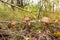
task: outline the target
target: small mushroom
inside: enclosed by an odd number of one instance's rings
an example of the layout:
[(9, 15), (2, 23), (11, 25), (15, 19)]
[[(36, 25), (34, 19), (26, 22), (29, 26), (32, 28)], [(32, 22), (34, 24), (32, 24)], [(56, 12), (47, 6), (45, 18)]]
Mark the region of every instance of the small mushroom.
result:
[(12, 27), (17, 25), (17, 22), (15, 21), (13, 21), (8, 24), (8, 28), (12, 28)]
[(16, 21), (12, 21), (11, 24), (13, 26), (14, 26), (18, 23)]
[(30, 21), (31, 20), (30, 17), (26, 17), (25, 16), (24, 21)]
[(46, 17), (42, 17), (40, 20), (40, 22), (47, 23), (51, 23), (52, 21), (50, 18)]

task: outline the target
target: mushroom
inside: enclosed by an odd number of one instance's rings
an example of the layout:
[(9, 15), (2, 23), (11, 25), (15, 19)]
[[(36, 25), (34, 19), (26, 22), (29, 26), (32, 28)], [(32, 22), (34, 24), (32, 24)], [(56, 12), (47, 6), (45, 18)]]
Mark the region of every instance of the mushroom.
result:
[(25, 16), (24, 21), (30, 21), (31, 20), (30, 17), (26, 17)]
[(51, 23), (52, 20), (50, 18), (46, 17), (42, 17), (40, 20), (40, 22), (47, 23)]
[(11, 28), (16, 26), (17, 24), (17, 22), (15, 21), (13, 21), (8, 24), (8, 28)]
[(41, 24), (42, 22), (43, 30), (41, 31), (45, 31), (49, 30), (49, 24), (52, 23), (52, 19), (51, 19), (47, 17), (42, 17), (40, 20)]
[(32, 25), (30, 21), (31, 20), (30, 17), (25, 17), (24, 20), (26, 22), (23, 22), (24, 27), (23, 25), (23, 30), (26, 29), (27, 29), (28, 32), (32, 31), (30, 30), (32, 27)]
[(12, 21), (11, 24), (13, 26), (14, 26), (18, 23), (16, 21)]

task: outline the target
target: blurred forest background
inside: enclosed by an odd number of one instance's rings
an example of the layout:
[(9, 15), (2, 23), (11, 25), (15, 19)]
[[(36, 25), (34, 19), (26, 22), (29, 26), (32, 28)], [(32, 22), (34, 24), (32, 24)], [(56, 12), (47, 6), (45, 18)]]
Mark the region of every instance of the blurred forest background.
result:
[(3, 40), (60, 40), (60, 0), (0, 0), (0, 39)]
[[(24, 16), (30, 16), (32, 19), (36, 19), (40, 17), (40, 14), (41, 16), (46, 16), (54, 19), (60, 19), (60, 16), (59, 16), (60, 15), (60, 0), (21, 0), (21, 1), (20, 0), (1, 0), (5, 2), (7, 2), (7, 3), (3, 3), (0, 1), (0, 18), (1, 20), (21, 20)], [(16, 6), (19, 6), (16, 8)], [(11, 4), (11, 5), (8, 4)], [(10, 6), (13, 5), (13, 6)], [(7, 4), (7, 3), (9, 3)], [(21, 7), (19, 8), (19, 7)], [(8, 15), (8, 14), (10, 14)]]

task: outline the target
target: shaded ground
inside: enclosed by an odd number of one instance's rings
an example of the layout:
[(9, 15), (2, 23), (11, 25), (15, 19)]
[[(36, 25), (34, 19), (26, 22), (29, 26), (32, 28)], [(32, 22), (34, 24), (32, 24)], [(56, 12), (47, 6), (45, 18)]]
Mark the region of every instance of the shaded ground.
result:
[[(8, 28), (8, 25), (9, 23), (0, 23), (0, 37), (1, 39), (0, 40), (60, 40), (58, 36), (55, 35), (53, 33), (58, 31), (59, 33), (60, 29), (57, 24), (57, 28), (56, 25), (53, 24), (49, 24), (49, 25), (41, 24), (42, 27), (43, 27), (42, 30), (40, 30), (36, 28), (35, 30), (34, 28), (36, 25), (34, 25), (33, 24), (29, 26), (23, 23), (22, 24), (18, 24), (16, 26), (12, 26), (10, 28)], [(47, 26), (49, 26), (48, 28)], [(24, 24), (24, 25), (23, 24)], [(23, 26), (22, 25), (23, 25)], [(25, 28), (24, 28), (25, 27)], [(31, 27), (31, 28), (30, 28)]]

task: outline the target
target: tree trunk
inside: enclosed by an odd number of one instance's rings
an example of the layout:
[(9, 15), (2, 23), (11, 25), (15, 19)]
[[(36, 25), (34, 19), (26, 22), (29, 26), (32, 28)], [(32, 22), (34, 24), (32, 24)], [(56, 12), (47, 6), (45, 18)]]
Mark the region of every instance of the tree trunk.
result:
[(22, 7), (23, 5), (23, 0), (17, 0), (17, 6)]
[(12, 6), (14, 3), (14, 2), (15, 1), (11, 0), (11, 4), (12, 4), (11, 7), (14, 11), (14, 6)]

